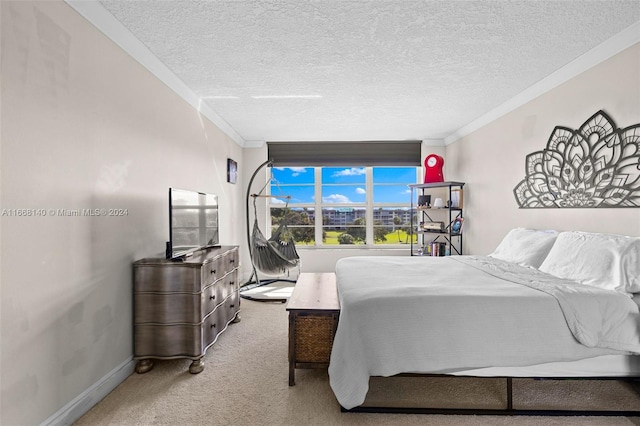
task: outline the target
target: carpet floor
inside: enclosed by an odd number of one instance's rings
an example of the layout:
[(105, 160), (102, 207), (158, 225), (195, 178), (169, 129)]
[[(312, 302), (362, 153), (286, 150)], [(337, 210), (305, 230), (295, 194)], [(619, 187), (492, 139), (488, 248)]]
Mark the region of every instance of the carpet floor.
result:
[[(204, 358), (206, 370), (194, 376), (188, 372), (189, 360), (156, 361), (153, 369), (144, 375), (134, 373), (76, 422), (74, 426), (120, 425), (335, 425), (441, 425), (445, 426), (514, 425), (594, 425), (640, 425), (640, 417), (611, 417), (584, 416), (580, 417), (497, 416), (353, 413), (342, 413), (330, 387), (326, 370), (296, 370), (296, 386), (288, 387), (288, 322), (285, 304), (242, 300), (241, 311), (242, 321), (229, 327), (209, 350)], [(418, 403), (428, 398), (430, 404), (446, 407), (454, 400), (458, 403), (491, 408), (493, 404), (504, 404), (503, 381), (467, 379), (401, 377), (372, 379), (367, 403)], [(527, 381), (519, 384), (514, 381), (514, 403), (527, 408), (535, 401), (543, 407), (566, 408), (565, 404), (583, 404), (590, 408), (613, 408), (638, 409), (640, 405), (640, 390), (638, 384), (604, 381)]]

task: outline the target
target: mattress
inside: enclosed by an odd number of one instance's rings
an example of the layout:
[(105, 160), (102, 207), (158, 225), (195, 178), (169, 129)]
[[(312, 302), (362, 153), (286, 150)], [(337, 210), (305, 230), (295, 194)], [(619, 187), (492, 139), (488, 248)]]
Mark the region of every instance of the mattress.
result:
[[(583, 359), (584, 366), (574, 369), (576, 376), (591, 376), (587, 367), (609, 376), (606, 365), (613, 365), (611, 356), (619, 357), (618, 374), (625, 375), (624, 364), (640, 352), (640, 341), (638, 304), (625, 295), (558, 279), (533, 269), (482, 256), (457, 256), (440, 258), (398, 257), (356, 257), (341, 259), (335, 268), (342, 313), (334, 341), (329, 370), (331, 387), (341, 405), (349, 410), (365, 401), (369, 376), (389, 376), (402, 373), (416, 373), (528, 377), (533, 376), (570, 377), (561, 370), (570, 363)], [(638, 368), (632, 361), (630, 370)]]

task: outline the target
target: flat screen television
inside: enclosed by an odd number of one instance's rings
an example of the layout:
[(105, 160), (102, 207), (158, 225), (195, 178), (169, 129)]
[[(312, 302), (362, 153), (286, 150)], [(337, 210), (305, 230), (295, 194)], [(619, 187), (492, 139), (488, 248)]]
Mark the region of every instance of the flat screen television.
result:
[(166, 251), (167, 258), (176, 260), (185, 258), (197, 251), (211, 247), (219, 246), (218, 196), (211, 194), (173, 188), (169, 188), (169, 207), (170, 239)]

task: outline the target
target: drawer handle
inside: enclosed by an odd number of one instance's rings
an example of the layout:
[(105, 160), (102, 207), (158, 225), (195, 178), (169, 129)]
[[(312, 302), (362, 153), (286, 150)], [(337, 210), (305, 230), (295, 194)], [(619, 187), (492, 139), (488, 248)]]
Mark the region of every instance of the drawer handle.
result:
[(230, 307), (231, 308), (235, 307), (235, 304), (231, 304)]
[(229, 283), (232, 287), (235, 283), (235, 281), (230, 281)]
[(210, 272), (211, 274), (215, 274), (216, 273), (216, 269), (212, 269)]
[(235, 259), (230, 259), (230, 263), (233, 264), (235, 263)]
[(210, 300), (215, 300), (215, 295), (211, 295), (210, 298)]
[(216, 324), (215, 323), (211, 325), (211, 328), (216, 328)]

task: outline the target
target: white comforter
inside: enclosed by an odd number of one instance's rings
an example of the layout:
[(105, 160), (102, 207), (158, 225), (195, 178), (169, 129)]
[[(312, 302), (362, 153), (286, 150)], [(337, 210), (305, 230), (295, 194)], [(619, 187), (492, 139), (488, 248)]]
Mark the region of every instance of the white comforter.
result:
[(640, 316), (637, 305), (627, 296), (614, 292), (559, 279), (533, 269), (482, 256), (454, 256), (450, 257), (355, 257), (340, 259), (335, 268), (341, 307), (340, 319), (333, 346), (329, 370), (331, 386), (340, 404), (347, 409), (363, 404), (366, 395), (370, 376), (389, 376), (401, 373), (444, 373), (483, 367), (532, 365), (547, 362), (574, 360), (615, 353), (640, 353)]

